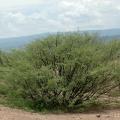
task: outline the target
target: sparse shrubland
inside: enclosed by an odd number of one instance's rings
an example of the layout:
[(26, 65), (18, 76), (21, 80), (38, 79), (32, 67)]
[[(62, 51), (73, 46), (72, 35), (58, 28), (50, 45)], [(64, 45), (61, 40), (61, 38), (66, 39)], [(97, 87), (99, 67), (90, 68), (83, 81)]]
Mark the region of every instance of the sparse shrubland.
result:
[(6, 99), (7, 103), (22, 107), (26, 107), (41, 111), (45, 109), (50, 110), (74, 110), (79, 109), (83, 106), (89, 103), (95, 103), (101, 95), (108, 94), (115, 89), (119, 95), (120, 91), (120, 41), (116, 40), (104, 42), (97, 37), (92, 35), (84, 34), (80, 35), (79, 33), (72, 33), (70, 34), (61, 34), (50, 36), (42, 40), (38, 40), (30, 44), (21, 50), (14, 50), (8, 53), (0, 52), (0, 75), (1, 79), (0, 86), (0, 95)]

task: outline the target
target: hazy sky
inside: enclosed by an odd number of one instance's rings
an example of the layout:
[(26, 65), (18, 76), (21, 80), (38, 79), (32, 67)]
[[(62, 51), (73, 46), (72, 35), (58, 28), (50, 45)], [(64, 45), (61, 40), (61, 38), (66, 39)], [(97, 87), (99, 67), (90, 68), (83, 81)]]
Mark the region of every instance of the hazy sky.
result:
[(120, 0), (0, 0), (0, 37), (5, 37), (22, 36), (26, 35), (37, 34), (45, 32), (54, 32), (67, 31), (76, 30), (79, 28), (80, 30), (91, 29), (96, 29), (115, 28), (119, 28), (120, 26)]

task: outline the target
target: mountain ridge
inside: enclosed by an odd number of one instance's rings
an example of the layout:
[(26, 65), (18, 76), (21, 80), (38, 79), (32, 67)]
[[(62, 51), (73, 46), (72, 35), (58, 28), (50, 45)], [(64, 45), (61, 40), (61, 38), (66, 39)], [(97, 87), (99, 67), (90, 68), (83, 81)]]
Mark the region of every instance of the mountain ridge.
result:
[[(39, 34), (26, 36), (17, 37), (7, 38), (0, 38), (0, 49), (3, 50), (7, 50), (19, 48), (23, 47), (27, 44), (35, 40), (43, 38), (49, 35), (50, 34), (56, 34), (54, 33), (43, 33)], [(94, 34), (97, 34), (105, 39), (119, 39), (120, 37), (120, 28), (118, 29), (109, 29), (97, 30), (93, 30), (79, 31), (82, 33), (86, 32)]]

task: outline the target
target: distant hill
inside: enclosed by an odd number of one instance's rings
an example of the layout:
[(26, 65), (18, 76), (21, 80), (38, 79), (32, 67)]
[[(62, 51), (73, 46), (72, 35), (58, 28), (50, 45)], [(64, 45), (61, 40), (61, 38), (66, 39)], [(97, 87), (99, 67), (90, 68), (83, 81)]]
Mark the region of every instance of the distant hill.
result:
[(120, 29), (106, 29), (102, 30), (88, 30), (88, 32), (100, 34), (98, 35), (102, 36), (106, 36), (113, 37), (114, 35), (114, 37), (118, 36), (116, 37), (120, 36)]
[(91, 30), (87, 31), (88, 33), (97, 34), (103, 39), (106, 40), (119, 39), (120, 39), (120, 29), (108, 29), (104, 30)]
[(9, 50), (13, 48), (13, 49), (16, 48), (21, 48), (25, 46), (27, 44), (35, 40), (43, 38), (47, 36), (48, 34), (49, 33), (45, 33), (41, 34), (28, 36), (17, 37), (9, 38), (0, 38), (0, 49), (3, 50)]
[[(40, 34), (28, 36), (19, 37), (11, 38), (0, 38), (0, 49), (4, 50), (8, 50), (14, 48), (19, 48), (24, 47), (24, 46), (32, 41), (37, 40), (35, 39), (40, 39), (49, 35), (49, 33), (42, 33), (44, 34)], [(100, 36), (107, 40), (110, 39), (108, 40), (113, 39), (120, 39), (120, 29), (107, 29), (105, 30), (94, 30), (82, 31), (80, 32), (85, 32), (92, 33), (92, 34), (96, 33)], [(52, 32), (51, 34), (53, 34)]]

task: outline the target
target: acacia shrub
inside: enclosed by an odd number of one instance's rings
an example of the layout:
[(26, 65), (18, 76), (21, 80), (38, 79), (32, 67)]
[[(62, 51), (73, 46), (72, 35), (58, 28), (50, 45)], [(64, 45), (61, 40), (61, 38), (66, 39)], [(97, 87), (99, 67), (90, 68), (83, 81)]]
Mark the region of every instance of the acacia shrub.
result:
[[(46, 108), (46, 109), (63, 108), (69, 109), (70, 108), (74, 108), (78, 107), (85, 102), (89, 101), (92, 99), (97, 99), (101, 95), (107, 92), (117, 86), (115, 81), (119, 79), (116, 73), (117, 69), (113, 69), (113, 64), (115, 63), (111, 64), (112, 60), (110, 60), (108, 55), (111, 51), (107, 45), (100, 41), (97, 37), (92, 35), (75, 33), (69, 34), (63, 34), (53, 35), (41, 40), (36, 41), (27, 46), (22, 54), (14, 54), (22, 59), (15, 59), (13, 64), (11, 61), (12, 69), (8, 74), (8, 78), (11, 84), (10, 85), (11, 89), (15, 92), (15, 94), (20, 96), (24, 99), (31, 102), (34, 108), (40, 110)], [(12, 56), (14, 59), (14, 55)], [(20, 53), (22, 52), (17, 52)]]

